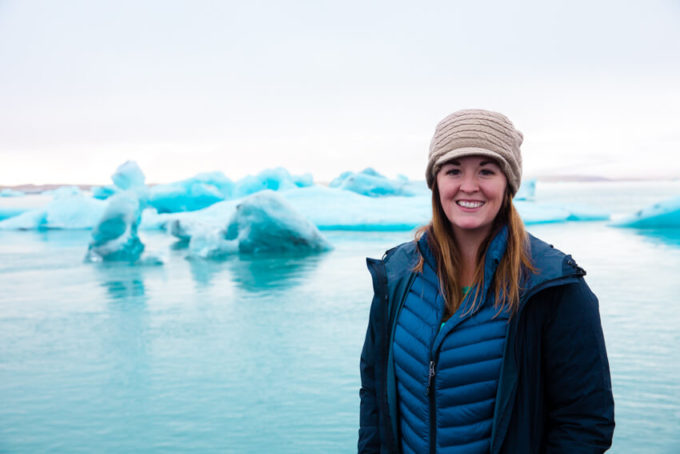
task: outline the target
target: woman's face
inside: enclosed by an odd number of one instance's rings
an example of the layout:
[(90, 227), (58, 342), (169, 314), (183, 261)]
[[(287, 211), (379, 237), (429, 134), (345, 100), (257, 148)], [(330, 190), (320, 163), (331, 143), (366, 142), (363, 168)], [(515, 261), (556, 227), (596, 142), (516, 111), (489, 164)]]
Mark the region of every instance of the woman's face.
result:
[(489, 234), (493, 222), (501, 207), (508, 180), (494, 159), (481, 156), (467, 156), (450, 161), (443, 165), (438, 172), (436, 178), (441, 206), (453, 229), (454, 235), (469, 233)]

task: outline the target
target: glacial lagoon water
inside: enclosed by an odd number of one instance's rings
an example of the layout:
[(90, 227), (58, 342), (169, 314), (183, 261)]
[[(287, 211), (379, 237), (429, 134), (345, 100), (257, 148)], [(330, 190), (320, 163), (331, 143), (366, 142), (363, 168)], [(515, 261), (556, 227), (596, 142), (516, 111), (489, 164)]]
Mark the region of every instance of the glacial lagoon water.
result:
[[(141, 232), (148, 249), (167, 255), (164, 266), (137, 266), (82, 263), (89, 238), (88, 231), (0, 232), (0, 453), (65, 452), (109, 452), (354, 453), (358, 420), (358, 363), (371, 297), (371, 283), (363, 260), (412, 237), (412, 232), (323, 232), (335, 249), (325, 254), (303, 257), (232, 258), (224, 261), (186, 260), (186, 249), (173, 247), (174, 239), (159, 232)], [(616, 405), (615, 453), (680, 453), (680, 310), (680, 232), (669, 230), (645, 231), (613, 228), (600, 221), (533, 225), (529, 231), (569, 253), (588, 271), (587, 281), (598, 296), (611, 367)], [(680, 183), (637, 183), (539, 184), (537, 195), (540, 200), (588, 204), (621, 215), (680, 192)]]

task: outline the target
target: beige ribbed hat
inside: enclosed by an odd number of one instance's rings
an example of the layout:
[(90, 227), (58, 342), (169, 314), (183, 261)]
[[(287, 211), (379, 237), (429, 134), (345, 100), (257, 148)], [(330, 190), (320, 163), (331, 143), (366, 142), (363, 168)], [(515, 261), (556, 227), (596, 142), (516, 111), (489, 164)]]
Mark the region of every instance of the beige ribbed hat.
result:
[(521, 182), (522, 162), (520, 147), (524, 138), (521, 132), (515, 129), (511, 121), (505, 116), (496, 112), (478, 109), (468, 109), (454, 112), (438, 123), (430, 145), (429, 159), (426, 171), (427, 186), (431, 189), (436, 179), (436, 174), (443, 164), (453, 159), (473, 155), (487, 156), (495, 159), (500, 165), (506, 176), (513, 195), (517, 192)]

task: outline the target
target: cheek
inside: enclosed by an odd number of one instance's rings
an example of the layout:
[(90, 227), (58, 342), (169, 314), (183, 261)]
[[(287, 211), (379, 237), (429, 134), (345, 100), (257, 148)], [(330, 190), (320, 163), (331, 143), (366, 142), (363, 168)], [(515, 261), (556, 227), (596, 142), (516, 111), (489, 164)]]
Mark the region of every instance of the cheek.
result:
[(442, 185), (438, 187), (439, 191), (439, 195), (440, 203), (444, 206), (451, 201), (455, 193), (456, 192), (452, 189), (451, 185)]
[(492, 189), (494, 196), (494, 198), (500, 200), (498, 201), (502, 201), (503, 197), (504, 196), (507, 184), (505, 180), (504, 179), (499, 181), (494, 185)]

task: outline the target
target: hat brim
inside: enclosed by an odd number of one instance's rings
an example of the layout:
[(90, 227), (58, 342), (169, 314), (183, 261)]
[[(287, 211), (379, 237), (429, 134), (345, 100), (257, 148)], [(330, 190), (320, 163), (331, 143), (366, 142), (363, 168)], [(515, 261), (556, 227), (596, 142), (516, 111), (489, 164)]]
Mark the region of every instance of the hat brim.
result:
[(483, 156), (493, 158), (503, 169), (506, 172), (507, 163), (499, 153), (487, 149), (475, 147), (466, 147), (462, 148), (459, 148), (446, 152), (435, 161), (434, 168), (438, 170), (443, 165), (449, 161), (459, 158), (470, 156)]

